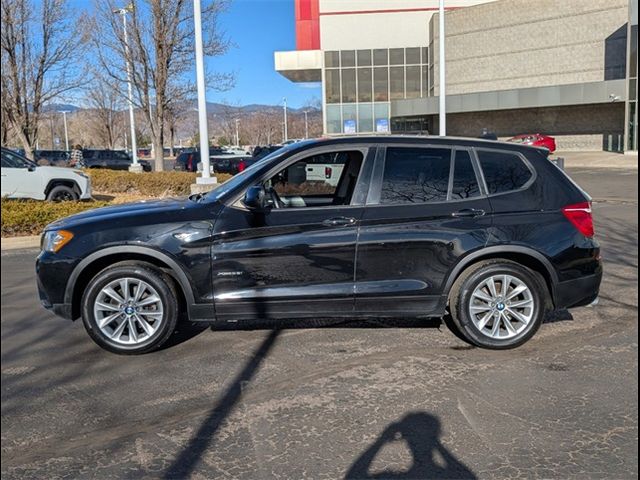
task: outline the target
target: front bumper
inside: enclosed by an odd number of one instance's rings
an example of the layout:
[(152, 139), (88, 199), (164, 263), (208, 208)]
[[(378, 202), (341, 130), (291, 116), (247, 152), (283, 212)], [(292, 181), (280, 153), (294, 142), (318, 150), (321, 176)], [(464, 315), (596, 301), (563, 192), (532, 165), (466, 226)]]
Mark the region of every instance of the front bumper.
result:
[(36, 260), (36, 281), (39, 298), (43, 306), (62, 318), (69, 319), (73, 319), (72, 308), (71, 303), (66, 303), (65, 292), (66, 294), (67, 281), (71, 274), (76, 263), (74, 260), (59, 255), (55, 255), (42, 251)]
[(599, 290), (602, 278), (602, 273), (601, 271), (596, 274), (566, 281), (556, 284), (555, 289), (555, 307), (559, 309), (578, 307), (588, 305), (592, 303), (598, 298)]
[(74, 320), (72, 312), (72, 304), (51, 304), (44, 300), (41, 300), (43, 307), (51, 311), (56, 315), (67, 320)]

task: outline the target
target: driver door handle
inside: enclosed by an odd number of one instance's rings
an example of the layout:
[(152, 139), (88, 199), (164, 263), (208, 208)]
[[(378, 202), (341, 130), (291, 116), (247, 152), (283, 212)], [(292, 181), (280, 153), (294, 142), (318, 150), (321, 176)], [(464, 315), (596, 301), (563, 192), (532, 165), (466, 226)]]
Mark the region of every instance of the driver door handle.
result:
[(476, 209), (470, 208), (472, 209), (463, 209), (458, 211), (451, 214), (452, 216), (457, 218), (462, 217), (474, 217), (481, 216), (485, 215), (485, 211), (481, 209)]
[(325, 226), (344, 226), (353, 225), (356, 223), (356, 219), (352, 217), (333, 217), (335, 218), (326, 219), (321, 223)]

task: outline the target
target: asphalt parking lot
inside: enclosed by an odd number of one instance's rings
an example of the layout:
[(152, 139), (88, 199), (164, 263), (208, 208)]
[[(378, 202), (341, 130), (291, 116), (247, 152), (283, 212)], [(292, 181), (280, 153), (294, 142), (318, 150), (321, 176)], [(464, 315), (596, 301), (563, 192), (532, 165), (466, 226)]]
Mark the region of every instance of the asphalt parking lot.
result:
[(169, 348), (141, 357), (121, 357), (102, 351), (90, 341), (81, 324), (58, 319), (38, 305), (33, 270), (34, 250), (2, 254), (2, 313), (1, 326), (2, 368), (2, 478), (541, 478), (590, 478), (625, 479), (638, 477), (637, 410), (638, 376), (637, 171), (578, 168), (569, 172), (595, 198), (596, 225), (606, 264), (600, 305), (553, 315), (533, 340), (517, 350), (497, 352), (471, 348), (445, 329), (406, 320), (342, 324), (319, 321), (289, 324), (277, 331), (262, 325), (211, 329), (181, 327)]

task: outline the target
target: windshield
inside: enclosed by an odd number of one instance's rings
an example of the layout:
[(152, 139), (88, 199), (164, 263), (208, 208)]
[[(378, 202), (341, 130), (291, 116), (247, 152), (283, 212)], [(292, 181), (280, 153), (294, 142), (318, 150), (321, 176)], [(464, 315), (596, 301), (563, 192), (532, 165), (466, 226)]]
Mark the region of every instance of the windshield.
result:
[(35, 163), (9, 150), (3, 149), (2, 152), (2, 168), (33, 168), (37, 165)]
[(207, 194), (206, 199), (210, 201), (218, 201), (241, 185), (253, 175), (253, 173), (259, 170), (267, 163), (276, 158), (286, 154), (291, 150), (299, 147), (296, 145), (283, 147), (260, 159), (255, 163), (225, 182), (219, 187)]

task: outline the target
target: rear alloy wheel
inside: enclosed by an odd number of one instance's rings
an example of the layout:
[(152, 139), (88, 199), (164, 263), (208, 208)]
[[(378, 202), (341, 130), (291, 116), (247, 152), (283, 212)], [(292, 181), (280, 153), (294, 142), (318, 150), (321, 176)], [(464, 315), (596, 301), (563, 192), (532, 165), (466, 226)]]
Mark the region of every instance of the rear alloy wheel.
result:
[(147, 266), (130, 264), (112, 267), (102, 271), (91, 281), (82, 301), (83, 319), (86, 328), (92, 339), (102, 347), (115, 353), (128, 354), (147, 353), (160, 347), (169, 337), (174, 330), (177, 318), (177, 306), (176, 295), (171, 280), (163, 273)]
[(478, 285), (472, 293), (469, 305), (469, 315), (477, 329), (484, 335), (497, 340), (513, 338), (522, 332), (532, 320), (535, 304), (530, 288), (520, 279), (511, 275), (503, 274), (491, 276)]
[(53, 187), (47, 196), (47, 200), (55, 202), (68, 201), (73, 201), (78, 200), (78, 196), (76, 192), (70, 187), (63, 185), (60, 185)]
[(517, 347), (532, 337), (540, 326), (544, 317), (546, 288), (538, 275), (527, 268), (516, 263), (504, 260), (490, 260), (473, 266), (460, 277), (453, 288), (450, 305), (454, 322), (463, 336), (477, 346), (494, 349), (504, 349)]

